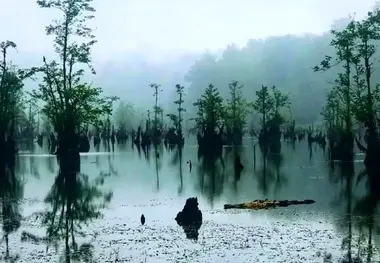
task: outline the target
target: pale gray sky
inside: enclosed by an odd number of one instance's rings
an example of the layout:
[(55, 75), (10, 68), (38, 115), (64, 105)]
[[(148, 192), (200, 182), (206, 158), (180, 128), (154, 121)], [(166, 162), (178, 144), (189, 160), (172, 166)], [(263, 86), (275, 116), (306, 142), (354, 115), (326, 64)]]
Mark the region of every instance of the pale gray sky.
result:
[[(128, 50), (139, 49), (149, 50), (153, 54), (174, 49), (200, 51), (206, 49), (216, 49), (221, 48), (232, 42), (243, 45), (251, 38), (262, 38), (273, 35), (312, 33), (320, 33), (329, 29), (333, 21), (356, 12), (359, 17), (363, 16), (374, 4), (374, 0), (94, 0), (97, 11), (94, 23), (99, 42), (94, 49), (94, 56), (107, 56)], [(40, 9), (37, 5), (35, 0), (0, 0), (0, 40), (10, 39), (16, 42), (20, 51), (27, 52), (46, 52), (51, 50), (51, 40), (45, 36), (44, 28), (53, 17), (53, 13), (45, 9)]]

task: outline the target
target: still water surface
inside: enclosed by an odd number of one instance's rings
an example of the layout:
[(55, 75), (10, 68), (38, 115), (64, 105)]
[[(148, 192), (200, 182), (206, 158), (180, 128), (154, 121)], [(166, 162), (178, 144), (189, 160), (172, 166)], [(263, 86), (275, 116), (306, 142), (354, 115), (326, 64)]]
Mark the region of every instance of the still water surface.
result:
[[(81, 155), (81, 174), (76, 183), (69, 185), (81, 194), (76, 196), (75, 210), (78, 214), (73, 221), (77, 230), (73, 235), (78, 246), (86, 244), (71, 257), (71, 262), (379, 262), (378, 245), (378, 220), (376, 203), (369, 206), (366, 200), (370, 194), (362, 160), (364, 156), (357, 155), (355, 163), (347, 164), (326, 162), (326, 152), (314, 145), (310, 151), (306, 142), (282, 143), (281, 155), (263, 157), (255, 141), (247, 138), (240, 152), (241, 160), (244, 168), (239, 177), (234, 174), (234, 149), (225, 147), (223, 157), (212, 163), (198, 160), (194, 141), (187, 144), (180, 154), (178, 149), (167, 149), (163, 146), (158, 149), (158, 159), (153, 148), (148, 154), (131, 147), (130, 142), (123, 146), (115, 146), (115, 151), (110, 153), (101, 147), (99, 151)], [(1, 187), (3, 231), (9, 233), (9, 251), (7, 256), (5, 241), (0, 244), (2, 261), (15, 262), (65, 262), (65, 239), (63, 235), (56, 249), (52, 245), (47, 249), (47, 242), (21, 238), (23, 231), (43, 238), (49, 226), (57, 225), (59, 216), (44, 221), (41, 212), (56, 210), (57, 215), (65, 207), (58, 177), (59, 169), (55, 156), (47, 154), (45, 149), (35, 146), (33, 150), (20, 152), (14, 174), (20, 185), (10, 194), (5, 186)], [(188, 197), (198, 197), (199, 207), (203, 214), (203, 221), (197, 241), (187, 239), (184, 232), (174, 219)], [(249, 201), (266, 198), (296, 200), (313, 199), (317, 203), (310, 205), (292, 206), (270, 210), (224, 210), (222, 205)], [(7, 222), (14, 220), (17, 212), (21, 214), (20, 226), (6, 230)], [(146, 217), (146, 224), (141, 227), (140, 220), (141, 213)], [(12, 213), (6, 206), (12, 201)], [(189, 169), (189, 159), (192, 163), (192, 170)], [(104, 200), (109, 201), (103, 209)], [(100, 212), (103, 217), (96, 218)]]

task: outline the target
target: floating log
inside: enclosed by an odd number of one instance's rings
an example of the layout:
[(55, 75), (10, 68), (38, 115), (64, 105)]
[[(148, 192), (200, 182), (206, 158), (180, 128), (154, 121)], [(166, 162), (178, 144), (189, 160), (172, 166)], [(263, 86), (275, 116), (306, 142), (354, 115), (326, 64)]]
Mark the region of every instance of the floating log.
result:
[(255, 200), (251, 202), (247, 202), (239, 204), (226, 204), (224, 205), (224, 209), (252, 209), (257, 210), (262, 209), (266, 209), (278, 207), (286, 207), (290, 205), (311, 204), (315, 203), (315, 201), (313, 200), (299, 200), (301, 201), (295, 200), (269, 200), (265, 199), (267, 200)]

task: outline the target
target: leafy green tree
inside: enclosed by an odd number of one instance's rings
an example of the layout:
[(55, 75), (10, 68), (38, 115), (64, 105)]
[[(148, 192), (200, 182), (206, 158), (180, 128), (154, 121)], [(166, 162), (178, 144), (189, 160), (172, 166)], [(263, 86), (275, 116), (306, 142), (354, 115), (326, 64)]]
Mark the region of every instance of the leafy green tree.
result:
[(1, 109), (0, 114), (0, 123), (1, 127), (2, 137), (4, 137), (10, 123), (14, 116), (16, 103), (18, 103), (22, 94), (22, 83), (20, 83), (20, 79), (18, 78), (14, 67), (8, 63), (7, 58), (8, 48), (16, 48), (16, 44), (11, 41), (0, 42), (1, 56), (0, 65), (0, 72), (1, 76), (0, 83), (0, 100), (1, 98), (0, 105)]
[(342, 112), (339, 108), (339, 99), (337, 98), (337, 94), (335, 90), (333, 89), (328, 92), (327, 97), (327, 101), (321, 113), (325, 120), (326, 125), (328, 129), (328, 131), (332, 131), (336, 130), (339, 126), (339, 121), (341, 118), (340, 114)]
[(217, 88), (210, 84), (209, 85), (201, 96), (201, 97), (194, 105), (197, 109), (197, 114), (196, 121), (198, 129), (204, 133), (209, 134), (216, 134), (216, 128), (221, 128), (225, 115), (225, 108), (223, 104), (223, 99), (220, 94)]
[(183, 135), (182, 128), (182, 124), (183, 120), (182, 115), (181, 113), (185, 111), (186, 111), (182, 106), (184, 102), (183, 98), (184, 94), (184, 86), (177, 84), (176, 87), (176, 92), (178, 95), (178, 100), (174, 101), (174, 104), (178, 105), (177, 111), (178, 111), (177, 115), (176, 115), (172, 113), (167, 115), (173, 123), (177, 131), (177, 135), (180, 136), (181, 139)]
[(326, 81), (334, 78), (337, 70), (333, 70), (323, 74), (314, 74), (309, 65), (319, 63), (320, 57), (333, 51), (329, 44), (332, 36), (328, 33), (318, 35), (309, 35), (305, 36), (293, 35), (268, 37), (265, 41), (250, 39), (243, 48), (226, 48), (222, 54), (206, 55), (195, 61), (186, 76), (186, 80), (189, 84), (187, 96), (187, 101), (195, 101), (199, 94), (203, 92), (205, 86), (210, 82), (219, 88), (220, 94), (225, 98), (229, 98), (229, 89), (227, 85), (231, 80), (237, 80), (246, 87), (254, 87), (253, 92), (249, 89), (243, 89), (243, 95), (249, 101), (256, 100), (255, 91), (260, 89), (262, 83), (272, 83), (280, 88), (284, 93), (288, 93), (292, 103), (293, 118), (300, 124), (309, 124), (320, 119), (320, 112), (325, 100), (325, 91)]
[(234, 137), (238, 137), (238, 141), (234, 140), (234, 143), (240, 144), (242, 139), (243, 131), (244, 127), (246, 123), (246, 116), (248, 112), (248, 108), (249, 104), (243, 95), (242, 90), (244, 86), (237, 81), (233, 81), (229, 84), (230, 94), (230, 99), (227, 100), (226, 111), (226, 120), (227, 126)]
[[(110, 98), (102, 97), (102, 89), (91, 84), (83, 81), (81, 79), (85, 71), (80, 65), (86, 64), (94, 75), (95, 71), (91, 64), (91, 48), (96, 42), (95, 37), (92, 33), (92, 31), (85, 23), (94, 17), (95, 10), (91, 5), (92, 0), (38, 0), (37, 3), (42, 8), (48, 8), (57, 10), (62, 16), (62, 20), (54, 20), (53, 24), (46, 27), (46, 34), (55, 36), (54, 41), (55, 50), (59, 57), (59, 61), (53, 60), (49, 62), (43, 57), (44, 66), (39, 69), (43, 74), (43, 82), (39, 85), (39, 89), (33, 92), (33, 96), (45, 102), (42, 111), (49, 119), (58, 135), (59, 149), (63, 152), (78, 152), (78, 134), (90, 124), (97, 125), (101, 116), (111, 114), (112, 106)], [(75, 39), (83, 38), (83, 42), (79, 43)]]
[(195, 102), (194, 101), (193, 106), (197, 108), (196, 115), (196, 117), (194, 118), (189, 119), (191, 120), (195, 120), (195, 126), (198, 130), (200, 133), (200, 131), (204, 131), (206, 127), (205, 124), (205, 106), (204, 101), (200, 98)]
[(274, 86), (272, 86), (272, 90), (273, 104), (272, 114), (273, 118), (278, 125), (280, 125), (284, 123), (284, 118), (281, 114), (281, 109), (285, 107), (288, 108), (290, 107), (291, 103), (288, 94), (284, 94)]
[(179, 127), (179, 122), (178, 115), (171, 113), (167, 114), (167, 118), (168, 116), (169, 118), (172, 122), (176, 130), (178, 131)]
[(153, 83), (152, 82), (149, 86), (154, 90), (154, 94), (153, 95), (155, 98), (155, 104), (153, 108), (154, 116), (154, 124), (153, 122), (154, 129), (154, 133), (155, 135), (158, 131), (160, 124), (160, 121), (158, 116), (162, 114), (163, 111), (161, 107), (158, 106), (159, 94), (161, 91), (162, 93), (161, 85)]
[[(358, 111), (365, 115), (365, 119), (364, 123), (369, 130), (370, 134), (372, 140), (376, 139), (376, 120), (374, 108), (375, 100), (375, 96), (379, 96), (379, 92), (378, 88), (374, 90), (371, 85), (371, 79), (373, 70), (373, 58), (376, 52), (376, 47), (374, 41), (380, 40), (380, 10), (376, 10), (373, 12), (368, 12), (368, 17), (361, 21), (357, 21), (355, 24), (358, 43), (357, 44), (357, 54), (363, 65), (363, 68), (360, 73), (364, 75), (366, 91), (367, 92), (365, 101), (366, 101), (365, 105), (361, 104)], [(360, 102), (359, 100), (355, 101)], [(361, 99), (363, 98), (356, 98)]]
[(354, 21), (351, 21), (343, 31), (330, 30), (333, 36), (333, 40), (331, 41), (330, 45), (335, 48), (336, 54), (336, 58), (334, 63), (332, 63), (332, 56), (327, 56), (319, 65), (314, 67), (314, 71), (326, 71), (337, 65), (342, 65), (343, 69), (343, 73), (339, 73), (333, 84), (338, 97), (341, 101), (341, 103), (345, 108), (341, 110), (345, 121), (345, 130), (348, 134), (352, 133), (352, 118), (353, 108), (352, 91), (353, 89), (351, 81), (353, 76), (352, 71), (352, 67), (355, 63), (355, 49), (356, 29), (356, 25)]
[(253, 109), (261, 115), (261, 119), (262, 125), (259, 137), (259, 142), (264, 144), (262, 145), (271, 145), (272, 149), (279, 149), (280, 145), (280, 141), (281, 135), (280, 127), (285, 121), (283, 116), (281, 113), (281, 109), (284, 107), (290, 107), (290, 100), (288, 95), (283, 93), (274, 86), (270, 89), (266, 86), (262, 86), (261, 90), (256, 92), (257, 97), (253, 104)]
[(267, 122), (270, 118), (270, 113), (273, 112), (274, 102), (273, 97), (271, 96), (269, 88), (266, 86), (262, 85), (262, 88), (258, 91), (256, 91), (256, 95), (257, 97), (253, 104), (253, 109), (258, 112), (261, 116), (262, 125), (262, 129), (266, 128)]
[[(0, 150), (4, 152), (5, 146), (6, 135), (13, 135), (17, 122), (23, 111), (23, 80), (32, 76), (34, 71), (20, 69), (8, 61), (8, 52), (10, 48), (17, 48), (16, 44), (11, 41), (0, 42), (0, 52), (1, 56), (0, 61)], [(3, 159), (0, 155), (0, 159)]]
[(368, 13), (368, 17), (361, 21), (352, 21), (341, 31), (332, 30), (333, 39), (330, 45), (336, 49), (336, 60), (333, 65), (331, 62), (332, 57), (328, 57), (322, 62), (320, 66), (315, 67), (315, 71), (324, 71), (336, 65), (343, 63), (344, 73), (338, 73), (338, 78), (335, 80), (333, 89), (335, 89), (338, 98), (345, 107), (341, 109), (342, 116), (345, 121), (345, 128), (347, 132), (352, 132), (352, 112), (357, 120), (362, 123), (369, 129), (372, 139), (376, 138), (376, 124), (377, 120), (375, 108), (376, 98), (380, 96), (378, 87), (373, 88), (371, 79), (374, 68), (373, 60), (376, 52), (376, 48), (374, 41), (380, 39), (380, 15), (378, 10)]
[(364, 77), (365, 73), (364, 67), (362, 64), (358, 55), (356, 55), (353, 60), (353, 71), (354, 69), (353, 77), (352, 90), (353, 108), (356, 120), (364, 124), (368, 124), (367, 103), (367, 99), (365, 79)]

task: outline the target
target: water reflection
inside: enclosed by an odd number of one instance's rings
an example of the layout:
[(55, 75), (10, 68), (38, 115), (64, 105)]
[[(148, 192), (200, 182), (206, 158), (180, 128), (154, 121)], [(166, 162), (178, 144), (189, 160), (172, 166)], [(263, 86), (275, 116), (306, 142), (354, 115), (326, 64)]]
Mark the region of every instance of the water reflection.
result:
[[(23, 196), (21, 175), (28, 174), (28, 183), (25, 188), (35, 198), (35, 192), (41, 192), (39, 186), (49, 182), (49, 192), (45, 199), (46, 211), (38, 214), (46, 230), (46, 236), (42, 237), (32, 229), (23, 234), (23, 241), (44, 242), (49, 249), (55, 247), (61, 252), (63, 261), (84, 260), (93, 256), (93, 245), (97, 246), (88, 235), (92, 233), (85, 225), (101, 216), (101, 210), (109, 201), (110, 195), (101, 190), (103, 182), (113, 189), (115, 194), (112, 203), (113, 210), (104, 210), (106, 216), (121, 218), (123, 221), (109, 227), (122, 229), (120, 240), (134, 243), (131, 236), (129, 240), (124, 240), (127, 231), (135, 231), (133, 235), (140, 235), (137, 227), (141, 213), (153, 219), (147, 230), (151, 236), (173, 223), (173, 218), (183, 204), (181, 195), (198, 196), (199, 202), (207, 222), (199, 231), (200, 223), (187, 226), (181, 225), (187, 237), (193, 239), (204, 236), (213, 226), (213, 221), (226, 220), (236, 223), (233, 227), (240, 227), (242, 215), (249, 215), (242, 220), (256, 228), (255, 218), (264, 215), (262, 211), (251, 212), (239, 211), (240, 215), (222, 211), (224, 203), (239, 203), (263, 198), (285, 200), (293, 200), (316, 199), (316, 204), (309, 208), (291, 207), (265, 212), (266, 217), (275, 218), (286, 227), (288, 223), (282, 213), (288, 213), (296, 223), (301, 219), (294, 214), (301, 214), (304, 208), (306, 221), (323, 221), (322, 217), (326, 218), (327, 225), (334, 225), (334, 232), (337, 236), (344, 255), (339, 262), (375, 262), (378, 233), (377, 205), (379, 198), (379, 171), (361, 171), (364, 167), (361, 163), (349, 162), (343, 163), (327, 162), (321, 148), (316, 145), (309, 148), (307, 143), (284, 144), (279, 150), (261, 148), (254, 142), (248, 141), (243, 147), (233, 148), (224, 148), (221, 156), (197, 155), (197, 149), (188, 145), (181, 147), (168, 146), (165, 150), (162, 144), (143, 147), (136, 145), (115, 145), (115, 152), (105, 153), (94, 148), (94, 153), (82, 154), (81, 161), (83, 174), (79, 172), (78, 165), (71, 161), (62, 161), (58, 170), (55, 157), (33, 155), (21, 156), (15, 172), (2, 176), (0, 184), (2, 207), (8, 207), (3, 196), (14, 196), (14, 200)], [(179, 237), (185, 239), (181, 229), (180, 233), (167, 231), (164, 237), (169, 240)], [(19, 181), (20, 188), (19, 192), (12, 190), (12, 177)], [(7, 213), (17, 227), (16, 213)], [(9, 229), (7, 233), (12, 237), (17, 228)], [(16, 203), (9, 202), (14, 208), (5, 211), (16, 211)], [(7, 252), (9, 257), (16, 252), (11, 248)], [(318, 220), (308, 213), (318, 212)], [(54, 182), (50, 182), (50, 173), (54, 175)], [(105, 170), (98, 177), (94, 178), (101, 170)], [(2, 212), (2, 222), (6, 213)], [(190, 163), (194, 169), (190, 172)], [(159, 241), (161, 234), (156, 234)]]
[(5, 253), (2, 253), (3, 256), (0, 256), (0, 259), (5, 261), (14, 262), (19, 258), (19, 255), (13, 255), (10, 253), (9, 242), (9, 237), (12, 233), (17, 231), (20, 227), (22, 218), (20, 210), (21, 210), (20, 200), (23, 198), (24, 184), (20, 177), (15, 174), (15, 168), (14, 166), (2, 163), (0, 166), (0, 202), (1, 214), (0, 221), (2, 225), (2, 241), (5, 241)]
[[(378, 208), (378, 203), (380, 199), (380, 171), (379, 167), (371, 167), (366, 169), (366, 177), (364, 170), (358, 175), (356, 184), (360, 183), (362, 180), (366, 180), (365, 184), (367, 190), (363, 196), (358, 199), (354, 207), (354, 213), (364, 216), (364, 220), (359, 220), (358, 225), (359, 229), (367, 228), (367, 246), (366, 253), (367, 251), (366, 261), (370, 263), (373, 259), (373, 236), (374, 232), (379, 233)], [(377, 237), (376, 237), (378, 242), (378, 235)]]
[(282, 170), (284, 159), (283, 155), (281, 151), (281, 146), (276, 149), (270, 149), (264, 146), (259, 146), (260, 151), (261, 155), (261, 164), (255, 174), (258, 182), (258, 189), (266, 199), (270, 195), (269, 190), (272, 185), (274, 185), (273, 191), (274, 195), (284, 187), (286, 187), (287, 181), (287, 176)]
[(162, 168), (162, 158), (159, 157), (163, 155), (163, 144), (161, 143), (159, 144), (154, 144), (154, 152), (155, 162), (154, 162), (156, 174), (156, 191), (158, 192), (160, 188), (160, 180), (159, 173)]
[(214, 205), (215, 198), (219, 198), (223, 192), (225, 177), (225, 164), (222, 156), (202, 155), (198, 150), (198, 164), (197, 168), (198, 182), (198, 186), (201, 193), (206, 196), (212, 208)]
[(330, 180), (336, 184), (340, 183), (341, 187), (337, 202), (335, 202), (335, 206), (341, 203), (343, 204), (343, 217), (338, 222), (339, 226), (346, 232), (345, 236), (342, 241), (342, 248), (345, 252), (341, 262), (378, 262), (373, 260), (373, 235), (374, 231), (378, 231), (378, 223), (377, 209), (380, 193), (380, 183), (378, 175), (380, 171), (361, 170), (360, 173), (355, 173), (355, 166), (353, 160), (349, 162), (340, 162), (331, 166), (330, 173)]
[(60, 258), (61, 261), (68, 263), (72, 261), (77, 262), (89, 262), (93, 255), (93, 246), (89, 243), (85, 242), (80, 244), (76, 237), (84, 238), (88, 235), (82, 230), (84, 225), (88, 225), (93, 219), (99, 219), (103, 214), (99, 211), (106, 206), (111, 200), (112, 196), (112, 192), (104, 192), (100, 188), (104, 181), (106, 174), (102, 172), (95, 180), (90, 181), (89, 176), (80, 172), (80, 158), (65, 158), (59, 160), (60, 165), (58, 173), (51, 188), (44, 201), (47, 206), (46, 210), (37, 214), (37, 218), (42, 218), (41, 223), (46, 229), (46, 237), (41, 238), (29, 232), (23, 232), (22, 237), (22, 241), (38, 241), (46, 243), (47, 251), (51, 245), (58, 251), (60, 241), (64, 241), (65, 248)]
[[(231, 184), (233, 192), (235, 195), (238, 193), (239, 187), (238, 185), (242, 177), (246, 175), (251, 175), (252, 171), (250, 170), (250, 166), (248, 166), (251, 160), (246, 158), (245, 147), (228, 147), (224, 149), (223, 159), (220, 157), (220, 162), (222, 169), (223, 176), (223, 180), (226, 179), (223, 184)], [(246, 164), (246, 167), (242, 164)]]
[(172, 152), (172, 158), (170, 162), (171, 165), (174, 166), (178, 167), (178, 173), (180, 184), (178, 188), (178, 194), (181, 195), (183, 191), (184, 186), (183, 183), (183, 145), (171, 145), (167, 148)]

